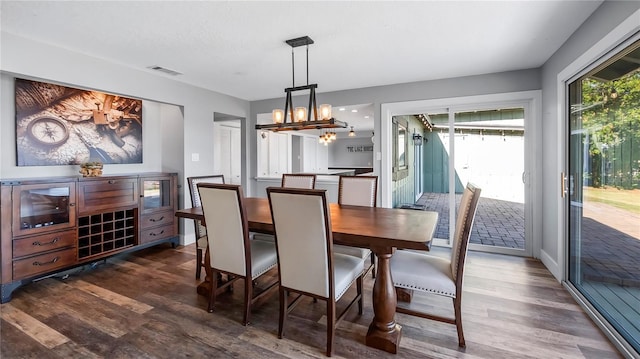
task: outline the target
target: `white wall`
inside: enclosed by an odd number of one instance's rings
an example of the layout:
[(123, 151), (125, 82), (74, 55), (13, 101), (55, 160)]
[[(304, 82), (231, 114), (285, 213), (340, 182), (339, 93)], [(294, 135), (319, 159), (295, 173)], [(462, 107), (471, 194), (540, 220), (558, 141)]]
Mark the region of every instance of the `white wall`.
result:
[[(560, 112), (564, 96), (558, 94), (558, 75), (618, 26), (632, 14), (633, 18), (630, 22), (635, 25), (635, 31), (640, 30), (640, 18), (637, 12), (640, 8), (640, 2), (628, 1), (605, 1), (545, 64), (542, 69), (543, 114), (542, 125), (542, 159), (543, 173), (542, 194), (543, 208), (542, 212), (543, 236), (543, 241), (541, 249), (541, 258), (557, 279), (563, 279), (564, 265), (565, 232), (563, 220), (565, 216), (560, 195), (560, 173), (564, 168), (565, 139), (563, 134), (566, 118)], [(605, 45), (598, 55), (592, 56), (594, 60), (613, 47)], [(619, 35), (618, 43), (631, 34), (627, 33)]]
[[(2, 73), (0, 79), (0, 178), (58, 176), (75, 175), (76, 166), (55, 166), (43, 171), (43, 167), (17, 167), (15, 159), (15, 119), (13, 78), (17, 77), (55, 83), (78, 88), (89, 89), (178, 106), (182, 111), (184, 122), (183, 131), (174, 132), (176, 143), (160, 136), (152, 136), (153, 129), (144, 128), (143, 138), (144, 152), (143, 164), (107, 166), (106, 173), (136, 173), (151, 170), (158, 171), (183, 166), (181, 184), (189, 176), (211, 173), (213, 169), (213, 144), (211, 139), (214, 111), (245, 118), (249, 115), (249, 102), (237, 98), (184, 84), (170, 77), (158, 76), (145, 69), (130, 68), (11, 34), (2, 31), (0, 35), (0, 69)], [(144, 107), (146, 121), (152, 121), (147, 115), (161, 116), (162, 109), (151, 107)], [(187, 243), (193, 241), (193, 225), (183, 226)], [(182, 148), (172, 155), (164, 154), (164, 141), (168, 141), (169, 148)], [(180, 207), (190, 204), (185, 192), (186, 186), (180, 188), (182, 200)], [(191, 162), (191, 153), (200, 153), (200, 162)], [(179, 154), (181, 158), (170, 158)], [(156, 149), (161, 152), (153, 154)], [(246, 133), (247, 127), (242, 129)]]

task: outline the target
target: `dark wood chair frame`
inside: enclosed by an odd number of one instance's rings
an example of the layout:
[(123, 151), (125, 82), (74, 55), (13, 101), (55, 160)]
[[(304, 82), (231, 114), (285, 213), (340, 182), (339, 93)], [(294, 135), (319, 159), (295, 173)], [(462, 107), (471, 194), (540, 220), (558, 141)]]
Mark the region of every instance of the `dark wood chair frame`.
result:
[[(203, 183), (209, 181), (213, 179), (220, 179), (223, 185), (225, 183), (223, 175), (207, 175), (205, 176), (193, 176), (187, 178), (192, 205), (192, 207), (200, 207), (201, 203), (199, 197), (197, 186), (198, 183)], [(203, 254), (204, 252), (203, 248), (198, 248), (198, 239), (201, 238), (200, 234), (200, 230), (201, 224), (199, 220), (194, 220), (194, 224), (196, 239), (196, 271), (195, 275), (196, 279), (200, 279), (202, 270), (204, 266)], [(196, 201), (196, 194), (198, 198)]]
[[(357, 295), (336, 318), (336, 309), (335, 290), (333, 258), (332, 259), (333, 245), (333, 240), (331, 228), (329, 221), (330, 217), (326, 199), (325, 190), (312, 190), (289, 188), (283, 188), (269, 187), (267, 190), (276, 239), (276, 246), (278, 245), (277, 238), (277, 234), (270, 197), (272, 192), (322, 196), (323, 203), (327, 244), (328, 271), (330, 276), (329, 297), (325, 297), (279, 285), (279, 298), (280, 304), (278, 338), (282, 339), (284, 336), (284, 328), (288, 314), (297, 306), (303, 296), (313, 297), (314, 301), (319, 299), (326, 301), (327, 321), (327, 344), (326, 355), (330, 357), (333, 353), (333, 346), (335, 339), (335, 328), (355, 303), (358, 303), (358, 314), (363, 315), (363, 279), (364, 273), (357, 278), (356, 283)], [(299, 295), (289, 301), (289, 293), (295, 293)], [(280, 260), (278, 257), (278, 275), (280, 281)]]

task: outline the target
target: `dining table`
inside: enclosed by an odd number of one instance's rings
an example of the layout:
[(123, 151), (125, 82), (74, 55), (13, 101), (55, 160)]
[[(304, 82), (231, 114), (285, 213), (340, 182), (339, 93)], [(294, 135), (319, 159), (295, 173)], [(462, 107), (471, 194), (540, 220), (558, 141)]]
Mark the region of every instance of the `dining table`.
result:
[[(372, 294), (374, 316), (365, 338), (365, 345), (393, 353), (397, 353), (401, 339), (402, 327), (395, 320), (397, 297), (390, 269), (390, 260), (396, 248), (429, 251), (438, 219), (438, 213), (433, 211), (392, 208), (355, 206), (330, 203), (329, 208), (334, 243), (338, 244), (371, 249), (378, 259)], [(249, 231), (273, 235), (274, 231), (268, 198), (246, 197), (244, 201), (249, 229)], [(204, 224), (204, 215), (200, 207), (177, 210), (175, 216), (181, 218), (199, 220)], [(204, 257), (208, 259), (208, 253)], [(205, 268), (209, 272), (211, 268)]]

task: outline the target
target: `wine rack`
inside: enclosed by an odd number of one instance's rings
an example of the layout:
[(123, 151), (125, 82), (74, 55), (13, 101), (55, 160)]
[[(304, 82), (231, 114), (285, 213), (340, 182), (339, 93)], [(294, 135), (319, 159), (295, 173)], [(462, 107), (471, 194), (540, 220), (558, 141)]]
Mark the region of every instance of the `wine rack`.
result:
[(78, 218), (78, 259), (82, 259), (121, 250), (135, 245), (137, 230), (137, 209), (129, 209), (84, 216)]

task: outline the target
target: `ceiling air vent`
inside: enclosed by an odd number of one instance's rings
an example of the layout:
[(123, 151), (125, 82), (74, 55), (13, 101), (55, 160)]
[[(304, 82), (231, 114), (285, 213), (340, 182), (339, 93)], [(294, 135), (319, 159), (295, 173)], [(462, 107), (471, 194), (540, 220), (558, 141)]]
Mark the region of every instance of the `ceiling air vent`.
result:
[(182, 73), (159, 66), (155, 65), (156, 66), (150, 66), (147, 68), (157, 71), (162, 72), (169, 75), (173, 76), (182, 75)]

